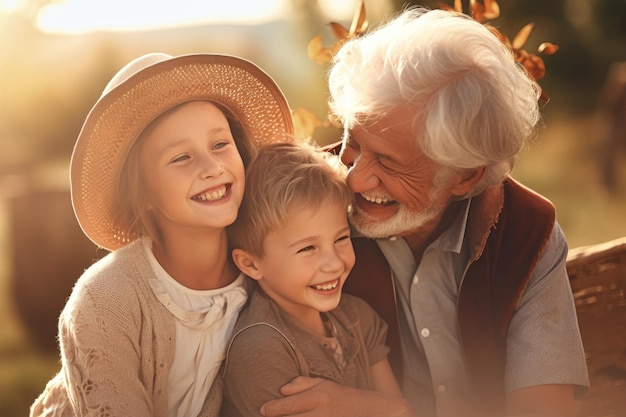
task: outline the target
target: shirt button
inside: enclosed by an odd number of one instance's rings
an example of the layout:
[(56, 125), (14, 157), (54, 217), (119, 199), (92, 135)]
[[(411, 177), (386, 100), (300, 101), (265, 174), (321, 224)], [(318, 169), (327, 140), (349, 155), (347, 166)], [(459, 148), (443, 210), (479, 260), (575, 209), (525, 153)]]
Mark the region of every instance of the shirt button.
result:
[(414, 285), (418, 284), (419, 280), (419, 279), (416, 275), (413, 279), (412, 284)]
[(438, 385), (436, 389), (438, 393), (442, 393), (446, 392), (447, 389), (445, 385)]
[(421, 328), (420, 334), (424, 337), (428, 337), (430, 334), (430, 332), (428, 328), (423, 328), (422, 330)]

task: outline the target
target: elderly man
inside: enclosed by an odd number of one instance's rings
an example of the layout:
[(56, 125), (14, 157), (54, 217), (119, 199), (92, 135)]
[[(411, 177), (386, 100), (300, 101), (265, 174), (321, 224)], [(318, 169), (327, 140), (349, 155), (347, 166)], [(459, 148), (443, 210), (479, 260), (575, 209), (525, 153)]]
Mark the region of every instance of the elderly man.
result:
[(587, 369), (566, 268), (567, 243), (556, 220), (553, 204), (509, 177), (515, 156), (535, 133), (540, 116), (538, 106), (541, 89), (514, 60), (511, 52), (483, 25), (461, 14), (438, 10), (409, 9), (379, 29), (345, 44), (336, 56), (329, 77), (331, 108), (346, 127), (340, 155), (349, 168), (348, 183), (356, 197), (350, 219), (357, 232), (354, 242), (358, 263), (345, 288), (369, 301), (389, 323), (392, 360), (397, 360), (397, 373), (412, 411), (400, 400), (351, 389), (320, 379), (299, 378), (282, 390), (286, 398), (267, 403), (261, 411), (266, 415), (349, 416), (465, 416), (570, 416), (574, 414), (574, 396), (588, 387)]

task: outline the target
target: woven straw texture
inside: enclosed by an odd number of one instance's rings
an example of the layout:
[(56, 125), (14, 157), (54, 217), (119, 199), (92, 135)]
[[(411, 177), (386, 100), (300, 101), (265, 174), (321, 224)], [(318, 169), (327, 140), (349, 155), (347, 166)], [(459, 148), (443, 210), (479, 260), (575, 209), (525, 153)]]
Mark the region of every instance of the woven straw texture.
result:
[(118, 248), (129, 242), (129, 236), (113, 222), (113, 208), (120, 172), (130, 148), (143, 129), (161, 113), (181, 103), (196, 100), (213, 100), (226, 106), (237, 116), (252, 139), (258, 144), (281, 141), (294, 132), (290, 109), (281, 91), (271, 78), (252, 63), (235, 57), (212, 55), (193, 55), (174, 58), (151, 66), (134, 75), (101, 97), (88, 115), (73, 152), (70, 172), (72, 201), (76, 216), (84, 232), (96, 245), (111, 250)]

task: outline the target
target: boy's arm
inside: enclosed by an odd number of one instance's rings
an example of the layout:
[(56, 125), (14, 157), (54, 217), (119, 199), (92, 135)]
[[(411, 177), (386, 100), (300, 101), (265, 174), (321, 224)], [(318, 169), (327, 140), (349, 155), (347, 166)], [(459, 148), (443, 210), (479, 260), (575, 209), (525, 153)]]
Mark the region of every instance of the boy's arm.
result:
[(385, 343), (387, 336), (388, 327), (384, 320), (380, 317), (370, 305), (360, 298), (352, 296), (348, 294), (344, 294), (344, 302), (348, 303), (360, 324), (370, 363), (370, 373), (372, 384), (372, 390), (398, 397), (404, 396), (391, 367), (388, 357), (389, 349)]
[(247, 416), (260, 416), (259, 410), (264, 402), (277, 398), (282, 398), (279, 388), (300, 374), (300, 369), (297, 357), (293, 349), (285, 337), (274, 328), (264, 324), (256, 324), (242, 331), (236, 335), (229, 349), (228, 356), (224, 366), (224, 403), (229, 409), (236, 408), (238, 415)]
[(352, 315), (357, 317), (360, 323), (365, 345), (370, 357), (370, 371), (374, 390), (362, 390), (342, 385), (320, 378), (299, 377), (281, 388), (281, 393), (286, 397), (267, 402), (262, 409), (262, 414), (269, 417), (304, 415), (308, 417), (325, 417), (335, 415), (361, 417), (413, 417), (409, 404), (403, 397), (386, 355), (388, 350), (384, 345), (386, 325), (363, 300), (344, 294), (342, 299), (343, 307), (348, 308)]
[(370, 369), (374, 390), (383, 393), (399, 397), (403, 397), (402, 391), (397, 381), (387, 358), (384, 359), (372, 365)]

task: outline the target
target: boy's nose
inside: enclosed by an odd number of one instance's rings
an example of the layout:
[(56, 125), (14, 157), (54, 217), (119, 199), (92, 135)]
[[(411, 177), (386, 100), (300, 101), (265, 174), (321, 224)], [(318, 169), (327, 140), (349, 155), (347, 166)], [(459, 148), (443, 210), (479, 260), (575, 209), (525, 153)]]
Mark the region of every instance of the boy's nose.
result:
[(323, 264), (322, 265), (322, 269), (327, 272), (333, 272), (341, 270), (343, 267), (343, 261), (335, 249), (332, 250), (327, 250), (324, 254)]

